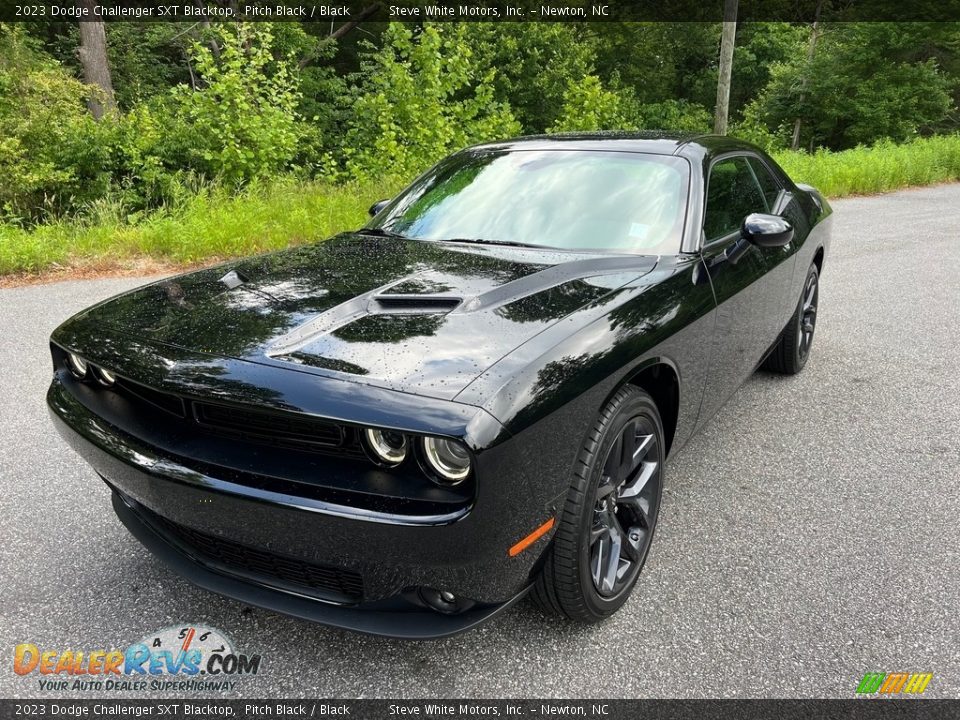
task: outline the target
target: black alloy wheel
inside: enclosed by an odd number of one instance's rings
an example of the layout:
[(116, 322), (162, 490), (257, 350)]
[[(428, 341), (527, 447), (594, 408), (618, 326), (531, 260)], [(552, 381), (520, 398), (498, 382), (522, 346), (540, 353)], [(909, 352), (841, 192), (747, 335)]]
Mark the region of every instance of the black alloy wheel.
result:
[(781, 334), (777, 344), (762, 365), (764, 369), (787, 374), (795, 374), (800, 372), (808, 360), (816, 329), (819, 298), (819, 271), (816, 264), (811, 264), (795, 312)]
[(582, 622), (597, 622), (611, 615), (624, 604), (636, 583), (649, 552), (655, 529), (662, 495), (665, 446), (662, 424), (656, 404), (646, 392), (636, 386), (625, 386), (614, 395), (600, 414), (581, 449), (568, 497), (560, 515), (557, 529), (531, 596), (543, 610)]
[(649, 419), (641, 415), (629, 419), (608, 453), (595, 494), (594, 516), (590, 536), (590, 568), (595, 588), (604, 597), (613, 597), (633, 583), (649, 549), (660, 496), (660, 465), (656, 434)]
[(800, 320), (798, 324), (797, 335), (798, 348), (800, 356), (804, 362), (809, 354), (815, 331), (818, 296), (819, 285), (817, 272), (811, 272), (808, 276), (805, 286), (800, 309)]

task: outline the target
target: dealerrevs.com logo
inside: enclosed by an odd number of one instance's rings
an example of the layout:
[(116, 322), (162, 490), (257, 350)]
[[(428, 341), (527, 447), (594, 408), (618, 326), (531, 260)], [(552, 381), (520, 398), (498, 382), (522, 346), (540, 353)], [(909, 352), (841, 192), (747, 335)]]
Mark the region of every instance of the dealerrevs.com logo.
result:
[(195, 625), (172, 626), (148, 635), (124, 649), (92, 649), (86, 650), (41, 648), (32, 643), (20, 643), (14, 648), (13, 670), (19, 676), (36, 676), (41, 691), (229, 691), (235, 688), (239, 677), (258, 674), (261, 664), (261, 655), (238, 653), (229, 639), (218, 630)]

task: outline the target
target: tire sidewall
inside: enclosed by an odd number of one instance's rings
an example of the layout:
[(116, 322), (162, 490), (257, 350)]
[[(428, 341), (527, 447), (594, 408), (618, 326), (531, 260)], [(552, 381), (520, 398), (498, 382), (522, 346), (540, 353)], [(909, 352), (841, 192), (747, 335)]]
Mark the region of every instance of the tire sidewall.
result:
[[(655, 535), (662, 497), (663, 482), (664, 442), (663, 426), (655, 404), (648, 394), (638, 390), (627, 397), (619, 406), (610, 420), (603, 429), (601, 439), (588, 462), (589, 470), (580, 515), (577, 555), (579, 584), (584, 603), (589, 612), (598, 617), (607, 617), (621, 607), (630, 595), (644, 566)], [(628, 420), (638, 415), (642, 416), (653, 425), (657, 440), (658, 461), (658, 486), (656, 511), (651, 518), (650, 541), (637, 569), (635, 578), (615, 595), (608, 597), (601, 595), (594, 585), (590, 570), (590, 546), (589, 537), (593, 522), (595, 498), (604, 462), (612, 446)]]
[(794, 340), (794, 362), (797, 370), (802, 369), (805, 365), (810, 356), (816, 336), (816, 325), (805, 354), (801, 354), (802, 342), (798, 341), (796, 333), (802, 328), (803, 322), (803, 315), (804, 301), (806, 293), (811, 277), (815, 277), (817, 299), (819, 296), (819, 273), (815, 263), (810, 266), (804, 281), (794, 318), (794, 327), (792, 327)]

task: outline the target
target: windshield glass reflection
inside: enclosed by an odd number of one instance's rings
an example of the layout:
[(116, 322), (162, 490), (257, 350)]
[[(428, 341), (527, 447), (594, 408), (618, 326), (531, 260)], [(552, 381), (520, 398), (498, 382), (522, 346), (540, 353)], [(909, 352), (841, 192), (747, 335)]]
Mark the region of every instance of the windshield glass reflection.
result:
[(623, 152), (560, 150), (464, 152), (446, 160), (418, 180), (370, 226), (420, 240), (455, 240), (526, 244), (553, 248), (659, 254), (679, 252), (689, 172), (687, 162), (679, 157)]

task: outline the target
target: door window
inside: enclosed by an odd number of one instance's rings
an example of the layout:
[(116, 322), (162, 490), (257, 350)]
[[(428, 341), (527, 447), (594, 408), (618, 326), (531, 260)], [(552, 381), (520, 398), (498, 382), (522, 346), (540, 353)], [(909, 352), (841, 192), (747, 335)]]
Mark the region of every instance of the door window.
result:
[(707, 197), (704, 225), (704, 233), (707, 242), (721, 238), (739, 230), (745, 217), (752, 213), (767, 213), (767, 203), (754, 175), (747, 162), (747, 158), (742, 156), (720, 160), (711, 168)]

